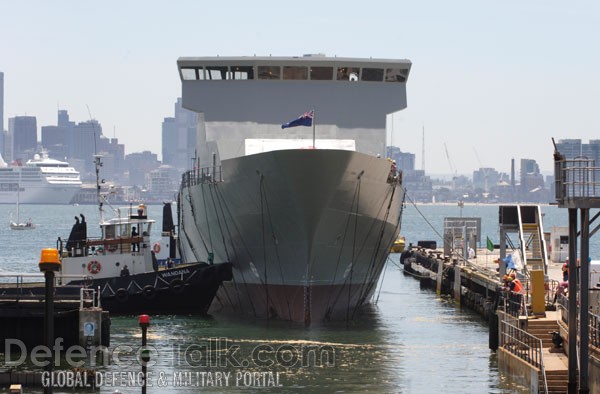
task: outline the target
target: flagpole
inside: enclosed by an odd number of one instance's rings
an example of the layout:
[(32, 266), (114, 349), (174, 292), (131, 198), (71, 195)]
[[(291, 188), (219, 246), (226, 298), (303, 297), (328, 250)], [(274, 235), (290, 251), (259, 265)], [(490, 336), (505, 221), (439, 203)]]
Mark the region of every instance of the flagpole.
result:
[(313, 117), (312, 121), (313, 133), (313, 149), (316, 149), (315, 136), (315, 129), (316, 125), (315, 122), (316, 116), (316, 112), (313, 108)]

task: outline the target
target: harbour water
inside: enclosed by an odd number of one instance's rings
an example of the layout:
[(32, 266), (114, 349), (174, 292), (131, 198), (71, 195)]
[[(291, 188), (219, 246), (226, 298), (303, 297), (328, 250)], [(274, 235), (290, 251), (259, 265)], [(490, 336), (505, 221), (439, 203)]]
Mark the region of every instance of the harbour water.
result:
[[(206, 318), (191, 316), (152, 316), (148, 339), (153, 347), (150, 384), (149, 392), (196, 392), (208, 389), (213, 392), (286, 392), (290, 393), (353, 392), (390, 392), (413, 393), (438, 392), (475, 393), (511, 393), (523, 390), (498, 372), (496, 355), (488, 349), (488, 327), (481, 317), (467, 310), (457, 309), (451, 301), (438, 298), (434, 292), (419, 289), (419, 282), (403, 274), (398, 266), (398, 255), (392, 255), (384, 276), (377, 304), (359, 312), (351, 323), (332, 323), (309, 328), (285, 322), (240, 319), (216, 315)], [(30, 216), (38, 226), (37, 230), (17, 232), (9, 230), (8, 219), (12, 206), (0, 205), (0, 218), (6, 218), (6, 225), (0, 227), (0, 274), (10, 271), (38, 273), (37, 264), (41, 248), (55, 247), (57, 236), (67, 237), (75, 216), (83, 213), (87, 219), (90, 236), (97, 232), (97, 208), (93, 206), (49, 206), (27, 205), (22, 207), (25, 217)], [(408, 242), (435, 240), (440, 244), (444, 216), (482, 217), (482, 236), (498, 242), (498, 207), (493, 205), (466, 205), (461, 209), (455, 205), (407, 205), (403, 218), (402, 231)], [(140, 392), (131, 375), (141, 370), (134, 357), (142, 340), (136, 316), (112, 318), (110, 364), (96, 368), (104, 378), (102, 392)], [(554, 225), (567, 225), (567, 211), (553, 206), (543, 206), (545, 231)], [(158, 239), (162, 206), (149, 206), (149, 215), (158, 222), (152, 233)], [(591, 237), (590, 249), (593, 259), (598, 250), (598, 241)], [(261, 387), (275, 384), (279, 387)], [(0, 363), (0, 370), (7, 368)]]

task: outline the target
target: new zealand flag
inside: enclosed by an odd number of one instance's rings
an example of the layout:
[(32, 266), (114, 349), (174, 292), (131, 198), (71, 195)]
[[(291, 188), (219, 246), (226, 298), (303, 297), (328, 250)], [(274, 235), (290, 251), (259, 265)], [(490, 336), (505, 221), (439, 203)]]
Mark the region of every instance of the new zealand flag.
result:
[(313, 119), (314, 115), (314, 110), (313, 110), (306, 112), (302, 115), (296, 119), (289, 122), (281, 125), (282, 130), (283, 129), (291, 127), (302, 126), (312, 126)]

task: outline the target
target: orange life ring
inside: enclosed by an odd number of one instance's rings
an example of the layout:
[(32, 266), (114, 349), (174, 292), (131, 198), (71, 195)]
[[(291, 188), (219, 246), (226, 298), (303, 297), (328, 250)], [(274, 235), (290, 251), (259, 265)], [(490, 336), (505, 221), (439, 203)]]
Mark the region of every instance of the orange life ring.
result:
[(159, 243), (157, 243), (159, 242), (155, 243), (153, 247), (153, 251), (158, 254), (160, 252), (161, 248)]
[(93, 274), (96, 274), (100, 272), (101, 270), (101, 264), (97, 261), (90, 261), (87, 266), (88, 271)]

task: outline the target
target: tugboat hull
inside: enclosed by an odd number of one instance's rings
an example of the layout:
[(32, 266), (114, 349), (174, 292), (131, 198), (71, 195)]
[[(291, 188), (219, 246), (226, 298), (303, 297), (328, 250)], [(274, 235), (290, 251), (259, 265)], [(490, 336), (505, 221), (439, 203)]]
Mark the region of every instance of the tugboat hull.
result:
[(173, 314), (177, 313), (196, 314), (206, 314), (211, 303), (223, 281), (232, 280), (231, 263), (225, 263), (210, 265), (203, 263), (197, 263), (170, 269), (127, 276), (98, 279), (90, 281), (79, 281), (70, 283), (92, 286), (100, 289), (102, 307), (113, 315), (147, 313), (156, 313)]

